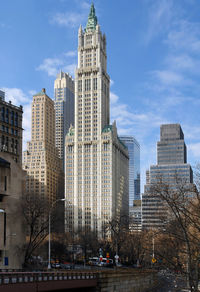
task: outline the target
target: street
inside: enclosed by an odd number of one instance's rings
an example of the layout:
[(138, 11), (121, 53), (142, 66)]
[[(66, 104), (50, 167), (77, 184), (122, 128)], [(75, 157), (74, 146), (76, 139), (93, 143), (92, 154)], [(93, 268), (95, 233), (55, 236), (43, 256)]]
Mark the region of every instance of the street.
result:
[(161, 271), (160, 273), (159, 271), (159, 287), (156, 289), (151, 290), (148, 292), (152, 291), (153, 292), (189, 292), (189, 291), (186, 287), (186, 283), (185, 279), (181, 276), (170, 272), (165, 271)]

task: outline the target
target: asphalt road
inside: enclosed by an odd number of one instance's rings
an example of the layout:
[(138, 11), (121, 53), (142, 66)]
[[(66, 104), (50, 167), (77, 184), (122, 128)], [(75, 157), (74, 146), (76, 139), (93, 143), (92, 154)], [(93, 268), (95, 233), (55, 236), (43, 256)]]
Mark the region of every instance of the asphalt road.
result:
[[(188, 292), (191, 290), (186, 289), (186, 284), (185, 279), (184, 279), (180, 276), (178, 276), (172, 273), (168, 273), (167, 272), (163, 273), (159, 273), (159, 285), (157, 289), (154, 288), (151, 292)], [(148, 292), (150, 292), (149, 290)]]

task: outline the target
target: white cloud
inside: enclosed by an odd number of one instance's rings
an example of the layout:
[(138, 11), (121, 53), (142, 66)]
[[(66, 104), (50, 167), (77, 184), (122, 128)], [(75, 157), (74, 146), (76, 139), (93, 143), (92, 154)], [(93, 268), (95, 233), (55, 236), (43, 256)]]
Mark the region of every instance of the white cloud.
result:
[(199, 52), (200, 48), (200, 23), (196, 23), (190, 22), (186, 20), (181, 20), (176, 23), (176, 24), (175, 28), (171, 29), (168, 34), (166, 42), (172, 49), (179, 50), (183, 50), (188, 52), (197, 53)]
[(177, 73), (173, 71), (167, 70), (157, 70), (152, 72), (152, 74), (162, 83), (160, 84), (167, 85), (180, 85), (184, 80), (181, 74)]
[(144, 140), (146, 135), (147, 135), (148, 131), (151, 132), (153, 128), (159, 127), (161, 123), (168, 122), (166, 119), (161, 117), (157, 114), (156, 115), (152, 112), (139, 113), (135, 112), (126, 104), (120, 103), (120, 100), (118, 96), (112, 92), (110, 93), (111, 109), (111, 121), (112, 121), (116, 120), (119, 133), (124, 134), (135, 135), (137, 140), (137, 138), (139, 138), (143, 140)]
[(29, 90), (28, 93), (32, 96), (38, 92), (35, 90)]
[[(171, 24), (165, 32), (165, 40), (162, 44), (166, 45), (166, 49), (167, 54), (163, 56), (163, 61), (159, 68), (151, 72), (150, 73), (150, 80), (148, 80), (147, 85), (150, 91), (159, 96), (159, 100), (154, 97), (154, 101), (148, 106), (157, 105), (161, 111), (166, 112), (170, 106), (174, 109), (176, 105), (182, 105), (187, 102), (197, 104), (198, 100), (197, 98), (200, 88), (198, 80), (194, 77), (199, 77), (200, 71), (200, 22), (190, 22), (184, 19), (184, 12), (178, 18), (176, 14), (172, 13)], [(158, 105), (162, 98), (162, 106)]]
[[(195, 61), (190, 55), (183, 53), (185, 54), (179, 54), (175, 55), (173, 54), (169, 55), (166, 59), (166, 65), (174, 69), (175, 70), (194, 70), (196, 66)], [(200, 70), (199, 67), (198, 65), (198, 70)]]
[(114, 82), (111, 78), (110, 80), (110, 86), (113, 86), (114, 84)]
[(78, 11), (66, 11), (58, 12), (53, 14), (50, 20), (51, 23), (56, 24), (60, 26), (73, 28), (78, 27), (79, 27), (81, 23), (85, 23), (85, 21), (87, 18), (91, 4), (90, 2), (81, 0), (75, 0), (74, 6), (77, 6)]
[(187, 139), (194, 140), (199, 140), (200, 134), (200, 126), (196, 126), (195, 127), (194, 122), (192, 126), (190, 125), (184, 125), (184, 129), (185, 137), (187, 137)]
[(85, 1), (83, 1), (81, 0), (80, 4), (82, 8), (88, 11), (89, 11), (91, 4)]
[(75, 75), (75, 70), (77, 66), (77, 64), (75, 63), (73, 64), (68, 65), (63, 68), (64, 72), (68, 72), (70, 75), (74, 77)]
[(73, 57), (77, 55), (77, 51), (75, 50), (73, 51), (69, 51), (66, 53), (63, 54), (67, 57)]
[(60, 26), (72, 27), (76, 27), (80, 25), (85, 19), (86, 17), (85, 13), (67, 12), (65, 13), (57, 13), (52, 17), (51, 22), (59, 25)]
[(69, 73), (73, 76), (74, 76), (74, 71), (76, 67), (76, 64), (74, 63), (74, 59), (76, 55), (76, 51), (71, 51), (60, 54), (59, 56), (58, 56), (54, 58), (45, 58), (42, 63), (36, 69), (36, 70), (45, 72), (50, 76), (56, 77), (56, 76), (60, 70)]
[[(152, 164), (156, 164), (156, 142), (159, 138), (155, 136), (155, 132), (159, 133), (160, 124), (165, 123), (169, 123), (169, 120), (167, 120), (163, 117), (156, 113), (148, 111), (140, 112), (139, 113), (135, 111), (126, 104), (120, 102), (120, 99), (115, 93), (111, 92), (110, 95), (111, 107), (110, 105), (111, 113), (111, 123), (116, 119), (118, 134), (121, 135), (132, 135), (136, 138), (140, 145), (141, 153), (141, 188), (145, 182), (145, 173), (147, 168)], [(152, 136), (153, 137), (158, 139), (154, 141), (153, 140), (150, 145), (150, 138), (152, 141)]]
[(192, 153), (195, 158), (198, 158), (199, 162), (200, 160), (200, 142), (198, 143), (192, 143), (187, 146), (188, 150)]
[(24, 130), (23, 133), (23, 149), (26, 149), (26, 145), (27, 141), (29, 141), (31, 137), (31, 109), (32, 95), (37, 91), (33, 90), (29, 90), (27, 95), (22, 89), (16, 88), (7, 88), (5, 87), (1, 89), (4, 91), (5, 91), (5, 100), (8, 101), (10, 100), (13, 104), (18, 106), (22, 104), (23, 106), (23, 121), (22, 126)]
[(23, 130), (24, 128), (23, 135), (23, 149), (24, 151), (27, 147), (27, 142), (31, 140), (31, 100), (30, 103), (25, 105), (23, 108)]
[(154, 0), (152, 5), (149, 10), (148, 23), (148, 29), (145, 35), (145, 42), (148, 43), (156, 36), (162, 32), (167, 30), (169, 28), (174, 11), (173, 8), (173, 1), (171, 0), (161, 0), (157, 1)]
[(113, 104), (117, 102), (119, 98), (115, 93), (111, 92), (110, 93), (110, 103)]
[(37, 67), (36, 70), (40, 71), (44, 71), (45, 72), (50, 76), (56, 76), (57, 72), (58, 74), (59, 68), (60, 66), (60, 69), (63, 64), (63, 61), (61, 59), (57, 58), (47, 58), (45, 59), (44, 59), (42, 64)]
[(27, 102), (27, 96), (21, 89), (17, 88), (8, 88), (5, 87), (1, 89), (5, 92), (5, 98), (7, 101), (11, 101), (14, 105), (18, 105), (18, 106), (22, 104)]

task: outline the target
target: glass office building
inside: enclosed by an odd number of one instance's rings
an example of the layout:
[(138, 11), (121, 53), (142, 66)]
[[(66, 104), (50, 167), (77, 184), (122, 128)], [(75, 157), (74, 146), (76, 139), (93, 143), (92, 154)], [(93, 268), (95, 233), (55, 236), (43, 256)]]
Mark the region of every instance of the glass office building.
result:
[(163, 183), (167, 184), (174, 187), (178, 181), (182, 181), (186, 184), (193, 184), (193, 173), (190, 164), (187, 163), (187, 149), (184, 140), (184, 135), (180, 125), (178, 124), (166, 124), (160, 126), (160, 140), (157, 144), (157, 165), (151, 165), (149, 171), (147, 171), (147, 175), (146, 184), (144, 188), (144, 194), (142, 198), (142, 224), (143, 228), (147, 228), (162, 227), (163, 225), (160, 218), (166, 216), (165, 211), (163, 207), (163, 202), (161, 198), (152, 194), (149, 190), (150, 190), (151, 185), (156, 184), (161, 178)]
[(137, 140), (132, 136), (119, 136), (120, 140), (127, 146), (129, 154), (129, 206), (132, 207), (134, 203), (134, 200), (140, 200), (140, 146)]

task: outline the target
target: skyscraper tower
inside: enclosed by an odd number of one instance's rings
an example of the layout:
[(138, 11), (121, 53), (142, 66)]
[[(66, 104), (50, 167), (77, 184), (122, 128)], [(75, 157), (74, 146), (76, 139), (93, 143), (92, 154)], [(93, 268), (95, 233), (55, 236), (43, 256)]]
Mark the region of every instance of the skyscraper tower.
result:
[(75, 73), (75, 127), (70, 127), (69, 131), (66, 137), (66, 150), (65, 195), (67, 200), (66, 204), (65, 221), (66, 231), (81, 230), (93, 230), (102, 236), (104, 231), (104, 225), (114, 217), (118, 217), (122, 214), (128, 214), (128, 160), (129, 160), (127, 147), (118, 139), (116, 124), (109, 125), (110, 119), (109, 103), (110, 87), (110, 79), (107, 72), (106, 37), (101, 33), (100, 28), (97, 22), (94, 5), (92, 4), (86, 27), (84, 31), (80, 25), (78, 36), (78, 67)]
[(130, 230), (139, 229), (141, 229), (141, 207), (140, 186), (140, 146), (137, 140), (132, 136), (126, 136), (121, 136), (119, 137), (122, 142), (127, 146), (129, 155), (129, 226)]
[(161, 212), (165, 213), (162, 200), (158, 196), (154, 196), (149, 190), (151, 185), (158, 183), (161, 178), (162, 182), (174, 187), (175, 187), (177, 183), (177, 179), (182, 181), (186, 184), (193, 184), (193, 173), (190, 164), (187, 163), (187, 151), (186, 146), (184, 140), (184, 135), (180, 125), (178, 124), (165, 124), (160, 126), (160, 141), (157, 142), (157, 165), (150, 165), (150, 171), (147, 172), (147, 181), (145, 186), (144, 193), (142, 201), (142, 213), (143, 227), (146, 228), (158, 227), (162, 227), (162, 223), (160, 219)]
[(33, 96), (32, 109), (31, 139), (31, 141), (27, 143), (27, 150), (23, 152), (23, 168), (27, 171), (26, 186), (26, 191), (27, 193), (40, 195), (42, 198), (46, 198), (50, 203), (54, 202), (60, 194), (60, 189), (62, 182), (62, 178), (61, 161), (58, 157), (58, 152), (55, 146), (55, 116), (54, 103), (52, 99), (47, 96), (45, 89), (41, 89), (43, 90), (37, 94)]
[(129, 208), (133, 206), (133, 201), (136, 200), (140, 200), (140, 146), (137, 140), (132, 136), (119, 136), (120, 140), (127, 146), (129, 154)]
[(60, 159), (62, 160), (63, 168), (64, 171), (64, 155), (65, 137), (68, 131), (71, 124), (74, 125), (74, 81), (70, 75), (61, 71), (57, 76), (57, 77), (54, 83), (55, 105), (55, 111), (56, 133), (55, 131), (56, 146), (58, 150)]

